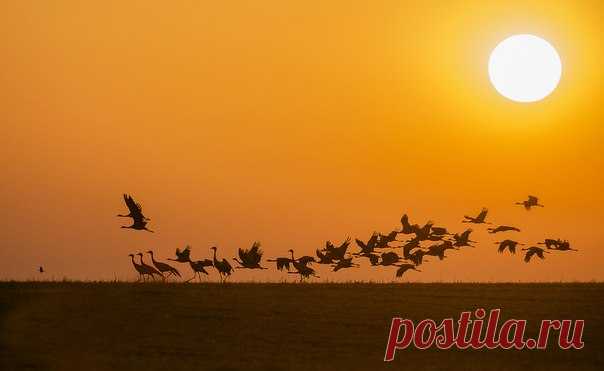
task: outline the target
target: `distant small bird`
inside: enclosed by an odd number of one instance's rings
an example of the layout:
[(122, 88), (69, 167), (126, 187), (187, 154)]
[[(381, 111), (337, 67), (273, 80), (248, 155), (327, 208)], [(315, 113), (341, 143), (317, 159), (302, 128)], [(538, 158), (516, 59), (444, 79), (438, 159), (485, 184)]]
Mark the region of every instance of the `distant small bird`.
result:
[(44, 273), (45, 272), (42, 266), (39, 266), (39, 273)]
[(396, 277), (399, 278), (403, 276), (403, 274), (409, 270), (414, 270), (420, 272), (422, 272), (421, 271), (417, 269), (415, 265), (406, 263), (405, 264), (397, 265), (398, 269), (396, 272)]
[(520, 232), (520, 229), (515, 227), (503, 225), (501, 225), (495, 228), (489, 228), (487, 229), (489, 233), (494, 234), (500, 232), (513, 231)]
[(545, 253), (549, 253), (543, 249), (542, 248), (533, 246), (528, 248), (522, 249), (522, 251), (526, 251), (525, 255), (524, 260), (526, 263), (530, 262), (531, 258), (533, 255), (537, 255), (540, 259), (545, 259), (544, 254)]
[(268, 269), (261, 266), (260, 267), (260, 263), (263, 253), (260, 248), (261, 246), (260, 242), (255, 241), (250, 249), (239, 249), (238, 252), (240, 260), (233, 258), (240, 266), (236, 268), (259, 269)]
[(544, 207), (544, 206), (538, 203), (538, 197), (529, 195), (527, 200), (521, 202), (517, 202), (514, 204), (524, 206), (525, 209), (530, 211), (532, 207)]
[(220, 276), (221, 282), (225, 282), (228, 277), (232, 274), (233, 270), (232, 266), (229, 263), (226, 259), (219, 261), (216, 256), (217, 247), (214, 246), (210, 249), (214, 251), (213, 256), (213, 265), (216, 269), (218, 272)]
[(553, 245), (555, 248), (558, 244), (560, 240), (561, 239), (555, 239), (547, 238), (543, 240), (545, 241), (543, 242), (537, 242), (537, 244), (544, 245), (549, 249), (551, 249)]
[(516, 246), (521, 245), (525, 245), (520, 243), (519, 242), (508, 239), (498, 242), (494, 244), (499, 244), (498, 251), (499, 253), (503, 253), (507, 248), (509, 250), (511, 254), (515, 254), (516, 252)]
[(576, 249), (574, 249), (570, 247), (570, 242), (567, 240), (561, 240), (559, 238), (553, 246), (555, 247), (547, 246), (547, 249), (550, 249), (560, 251), (579, 251)]
[(465, 223), (484, 224), (490, 224), (492, 223), (486, 222), (486, 217), (488, 213), (488, 209), (487, 208), (483, 208), (479, 214), (475, 217), (464, 215), (464, 220), (461, 222)]

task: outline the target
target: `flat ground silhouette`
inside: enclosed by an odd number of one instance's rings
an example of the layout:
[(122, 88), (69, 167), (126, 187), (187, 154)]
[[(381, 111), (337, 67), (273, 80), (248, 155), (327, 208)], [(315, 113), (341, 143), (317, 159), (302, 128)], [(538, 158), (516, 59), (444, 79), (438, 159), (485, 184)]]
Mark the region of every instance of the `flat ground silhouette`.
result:
[[(0, 283), (0, 370), (233, 370), (248, 369), (271, 370), (358, 370), (415, 368), (420, 369), (498, 369), (557, 370), (604, 369), (604, 284), (240, 284), (144, 284), (122, 283), (6, 283)], [(540, 319), (585, 319), (584, 350), (559, 350), (551, 340), (549, 350), (400, 350), (391, 364), (383, 362), (390, 321), (394, 315), (419, 320), (429, 317), (438, 321), (478, 307), (502, 309), (502, 318), (528, 319), (527, 336), (535, 336)]]

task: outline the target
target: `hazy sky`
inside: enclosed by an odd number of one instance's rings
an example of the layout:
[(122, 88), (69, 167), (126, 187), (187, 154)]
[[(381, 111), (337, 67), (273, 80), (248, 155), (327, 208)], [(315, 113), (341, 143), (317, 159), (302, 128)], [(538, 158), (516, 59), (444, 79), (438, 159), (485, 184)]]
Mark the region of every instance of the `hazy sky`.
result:
[[(232, 259), (239, 247), (249, 247), (254, 240), (261, 240), (266, 257), (282, 256), (292, 247), (298, 254), (311, 254), (328, 239), (338, 242), (348, 236), (367, 239), (373, 230), (386, 231), (400, 227), (399, 219), (405, 211), (416, 224), (430, 220), (461, 232), (461, 217), (489, 206), (494, 223), (515, 225), (524, 230), (514, 237), (530, 244), (546, 237), (569, 239), (580, 252), (553, 254), (526, 265), (519, 256), (499, 255), (493, 242), (498, 240), (477, 227), (478, 248), (448, 253), (448, 259), (425, 263), (422, 273), (410, 272), (404, 280), (603, 280), (604, 236), (603, 205), (603, 25), (604, 6), (601, 1), (382, 1), (10, 1), (0, 1), (0, 107), (1, 221), (0, 279), (34, 278), (39, 263), (47, 267), (46, 277), (87, 279), (136, 278), (127, 254), (154, 248), (158, 259), (173, 255), (174, 249), (191, 243), (193, 259), (209, 258), (211, 245), (219, 246), (218, 255)], [(490, 84), (487, 73), (488, 55), (500, 40), (517, 33), (532, 33), (547, 39), (559, 52), (563, 65), (562, 81), (555, 92), (540, 103), (518, 104), (501, 97)], [(114, 217), (125, 210), (120, 195), (131, 192), (142, 204), (156, 234), (119, 229), (129, 221)], [(320, 266), (321, 279), (392, 280), (395, 269), (371, 269), (365, 267), (335, 274)], [(235, 272), (234, 278), (244, 280), (295, 279), (272, 269), (264, 272)], [(529, 194), (539, 195), (546, 207), (528, 212), (512, 204)]]

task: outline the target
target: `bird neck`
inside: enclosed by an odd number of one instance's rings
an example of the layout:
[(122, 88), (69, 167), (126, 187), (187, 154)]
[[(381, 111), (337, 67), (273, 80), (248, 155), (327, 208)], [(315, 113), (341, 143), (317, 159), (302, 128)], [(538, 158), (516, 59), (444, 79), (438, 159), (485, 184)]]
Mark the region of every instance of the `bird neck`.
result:
[(292, 251), (290, 251), (292, 260), (295, 260), (294, 256), (294, 252)]
[(213, 250), (213, 259), (216, 263), (217, 260), (216, 255), (216, 251), (218, 250), (214, 249)]

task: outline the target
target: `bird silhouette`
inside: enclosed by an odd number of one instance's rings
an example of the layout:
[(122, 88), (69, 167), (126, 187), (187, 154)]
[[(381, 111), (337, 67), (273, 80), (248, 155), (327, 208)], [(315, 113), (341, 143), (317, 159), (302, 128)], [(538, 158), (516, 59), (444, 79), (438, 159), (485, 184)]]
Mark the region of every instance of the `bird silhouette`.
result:
[(295, 260), (293, 248), (288, 251), (291, 255), (291, 262), (296, 272), (289, 272), (287, 273), (298, 274), (300, 275), (300, 283), (304, 279), (313, 276), (319, 278), (316, 274), (315, 270), (307, 265), (315, 260), (311, 257), (303, 257)]
[(414, 251), (414, 252), (410, 254), (408, 260), (412, 262), (417, 266), (422, 264), (425, 260), (423, 260), (423, 258), (427, 253), (427, 251), (419, 249)]
[(525, 245), (516, 241), (508, 239), (498, 242), (494, 243), (499, 245), (498, 249), (498, 253), (502, 253), (507, 249), (509, 250), (511, 254), (515, 254), (516, 252), (516, 247), (519, 245)]
[(396, 241), (396, 238), (398, 233), (397, 231), (393, 231), (386, 235), (380, 233), (378, 236), (377, 244), (376, 244), (375, 248), (386, 248), (390, 247), (389, 243)]
[(380, 257), (381, 259), (377, 265), (388, 266), (393, 265), (401, 260), (401, 257), (395, 252), (383, 252)]
[(197, 277), (201, 283), (202, 278), (201, 273), (205, 274), (207, 277), (209, 274), (205, 269), (205, 267), (212, 267), (213, 265), (213, 261), (209, 259), (202, 259), (204, 260), (193, 261), (189, 260), (189, 262), (190, 266), (194, 273), (193, 277), (185, 282), (189, 282)]
[(154, 275), (157, 275), (164, 279), (164, 277), (162, 273), (155, 268), (151, 266), (144, 263), (143, 256), (143, 254), (144, 253), (140, 252), (136, 254), (141, 257), (140, 258), (140, 264), (141, 268), (145, 270), (155, 280)]
[(318, 259), (319, 259), (318, 264), (333, 264), (336, 262), (331, 254), (322, 249), (317, 249), (316, 251), (316, 255)]
[(142, 208), (140, 204), (136, 203), (132, 197), (124, 193), (124, 201), (129, 210), (129, 214), (125, 215), (121, 214), (116, 215), (119, 217), (130, 217), (133, 221), (132, 225), (128, 226), (120, 226), (123, 228), (138, 230), (144, 230), (150, 232), (154, 232), (146, 227), (148, 219), (144, 216), (142, 212)]
[(501, 225), (495, 228), (487, 228), (488, 232), (492, 234), (494, 234), (500, 232), (513, 231), (520, 232), (520, 229), (515, 227), (503, 225)]
[(350, 244), (350, 239), (348, 236), (340, 245), (336, 247), (331, 241), (326, 241), (326, 246), (324, 250), (327, 256), (333, 260), (339, 260), (343, 259)]
[(142, 208), (140, 204), (135, 201), (131, 196), (127, 194), (123, 194), (124, 201), (126, 205), (129, 210), (129, 214), (118, 214), (117, 217), (129, 217), (135, 219), (140, 219), (146, 221), (151, 219), (144, 216), (142, 212)]
[(420, 272), (422, 272), (421, 271), (417, 269), (415, 265), (407, 263), (404, 264), (396, 265), (398, 268), (396, 272), (396, 277), (399, 278), (403, 276), (403, 274), (409, 270), (414, 270)]
[(488, 209), (487, 208), (483, 208), (479, 214), (475, 217), (464, 215), (464, 221), (463, 219), (462, 223), (486, 224), (490, 224), (492, 223), (486, 222), (486, 218), (488, 213)]
[(406, 234), (410, 234), (415, 233), (416, 230), (419, 229), (419, 225), (415, 224), (411, 224), (409, 221), (408, 215), (404, 214), (401, 218), (402, 229), (401, 229), (400, 233)]
[(439, 236), (443, 236), (450, 235), (450, 234), (447, 229), (448, 228), (442, 227), (434, 227), (434, 225), (431, 229), (431, 233), (434, 235)]
[(526, 210), (530, 211), (532, 207), (544, 207), (544, 206), (538, 203), (538, 197), (529, 195), (527, 200), (521, 202), (517, 202), (514, 204), (519, 205), (523, 205)]
[(153, 233), (154, 231), (147, 228), (146, 225), (149, 224), (145, 221), (141, 219), (134, 219), (133, 222), (133, 224), (129, 226), (121, 226), (121, 228), (131, 229), (138, 230), (144, 230)]
[(537, 256), (541, 259), (545, 259), (544, 253), (549, 253), (540, 247), (533, 246), (531, 247), (522, 249), (522, 251), (526, 251), (526, 252), (524, 259), (525, 263), (529, 263), (532, 257), (532, 256), (536, 255)]
[(167, 258), (167, 260), (175, 261), (178, 262), (182, 263), (186, 263), (191, 261), (190, 256), (191, 247), (188, 245), (182, 250), (181, 251), (178, 247), (175, 252), (176, 258), (176, 259)]
[(353, 258), (351, 257), (349, 258), (345, 258), (340, 260), (335, 264), (333, 266), (333, 271), (336, 272), (339, 270), (347, 268), (355, 267), (359, 267), (359, 265), (355, 263), (353, 263)]
[(154, 254), (152, 250), (147, 251), (147, 253), (151, 255), (152, 263), (157, 270), (162, 274), (167, 273), (166, 279), (168, 276), (181, 277), (181, 275), (177, 269), (169, 265), (169, 264), (157, 261), (154, 258)]
[(405, 259), (409, 259), (411, 251), (416, 248), (420, 248), (420, 242), (418, 239), (414, 238), (405, 243), (402, 247), (403, 252), (403, 256)]
[(260, 267), (260, 263), (263, 253), (260, 247), (261, 245), (259, 241), (255, 241), (250, 249), (239, 249), (238, 251), (240, 260), (233, 258), (240, 266), (236, 268), (259, 269), (268, 269), (261, 266)]
[(416, 228), (414, 232), (416, 236), (416, 240), (423, 241), (431, 239), (431, 230), (433, 225), (433, 221), (428, 221), (424, 226)]
[(441, 243), (429, 246), (428, 251), (424, 254), (427, 255), (434, 256), (439, 258), (439, 260), (443, 260), (446, 256), (445, 255), (445, 251), (449, 249), (455, 249), (452, 242), (450, 241), (445, 241)]
[(45, 272), (42, 266), (39, 266), (39, 273), (44, 273)]
[(277, 257), (279, 258), (271, 259), (267, 259), (267, 262), (275, 262), (277, 270), (282, 271), (285, 269), (289, 272), (290, 270), (290, 265), (292, 262), (291, 258), (287, 257)]
[(567, 240), (562, 240), (558, 239), (555, 244), (548, 246), (546, 246), (547, 248), (548, 249), (560, 251), (579, 251), (576, 249), (574, 249), (570, 247), (570, 242)]
[(476, 241), (473, 241), (469, 239), (470, 235), (473, 231), (472, 229), (468, 229), (461, 234), (455, 234), (453, 237), (454, 241), (454, 246), (457, 247), (465, 247), (463, 246), (475, 247), (470, 243), (476, 243)]
[(213, 263), (214, 267), (219, 273), (221, 282), (225, 282), (228, 277), (232, 274), (233, 270), (232, 266), (229, 263), (226, 259), (219, 261), (216, 256), (217, 247), (214, 246), (210, 249), (213, 250)]
[(141, 280), (145, 281), (145, 276), (148, 276), (154, 279), (153, 275), (153, 271), (149, 269), (143, 265), (136, 262), (134, 258), (135, 254), (129, 254), (129, 257), (131, 257), (131, 261), (135, 269), (139, 275), (139, 277), (138, 281), (142, 281)]
[(356, 244), (361, 248), (361, 252), (353, 253), (353, 255), (362, 256), (367, 256), (372, 253), (373, 253), (375, 248), (376, 248), (378, 242), (379, 236), (375, 231), (369, 239), (367, 243), (366, 243), (359, 239), (355, 239)]

